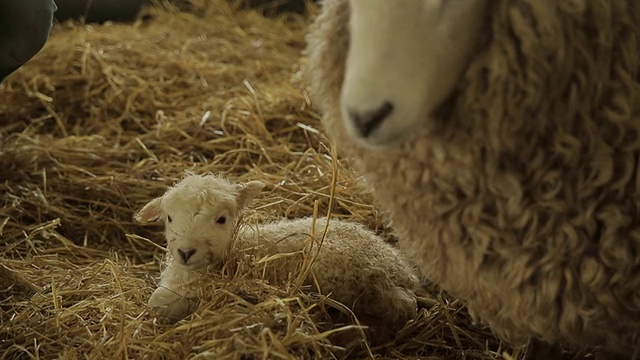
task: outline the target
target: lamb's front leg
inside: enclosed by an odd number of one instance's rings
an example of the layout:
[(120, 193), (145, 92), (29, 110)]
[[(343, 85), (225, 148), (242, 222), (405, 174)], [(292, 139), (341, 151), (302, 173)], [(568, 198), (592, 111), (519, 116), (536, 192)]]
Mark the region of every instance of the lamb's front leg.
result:
[(194, 274), (190, 274), (181, 269), (177, 269), (170, 265), (162, 273), (159, 286), (153, 293), (148, 302), (148, 306), (154, 309), (158, 318), (171, 322), (176, 322), (184, 318), (194, 312), (198, 304), (198, 300), (191, 288), (192, 279)]

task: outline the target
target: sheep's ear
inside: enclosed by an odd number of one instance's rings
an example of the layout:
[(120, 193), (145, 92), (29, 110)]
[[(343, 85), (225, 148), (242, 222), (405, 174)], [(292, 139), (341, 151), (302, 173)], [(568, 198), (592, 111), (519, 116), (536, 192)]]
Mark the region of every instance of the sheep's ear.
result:
[(157, 220), (161, 217), (163, 213), (161, 207), (160, 208), (162, 197), (158, 197), (153, 200), (147, 204), (133, 216), (135, 220), (140, 223), (146, 223)]
[(237, 201), (239, 210), (248, 205), (253, 199), (266, 185), (260, 181), (255, 180), (246, 183), (238, 184), (236, 186), (238, 190), (239, 194)]

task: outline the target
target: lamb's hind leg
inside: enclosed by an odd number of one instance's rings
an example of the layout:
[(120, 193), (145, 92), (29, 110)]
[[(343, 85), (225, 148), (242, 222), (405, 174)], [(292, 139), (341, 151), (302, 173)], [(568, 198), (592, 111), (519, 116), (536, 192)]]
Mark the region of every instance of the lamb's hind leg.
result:
[(384, 290), (372, 288), (368, 290), (358, 298), (353, 307), (353, 311), (363, 323), (369, 327), (368, 333), (373, 343), (391, 340), (399, 330), (403, 328), (407, 322), (414, 319), (417, 315), (417, 303), (415, 293), (411, 290), (404, 287), (394, 285)]

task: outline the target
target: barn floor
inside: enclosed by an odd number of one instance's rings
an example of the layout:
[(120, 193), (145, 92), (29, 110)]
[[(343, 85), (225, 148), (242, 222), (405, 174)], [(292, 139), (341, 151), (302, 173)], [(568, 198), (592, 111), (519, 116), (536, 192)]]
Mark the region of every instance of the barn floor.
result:
[(236, 9), (224, 1), (194, 2), (194, 10), (188, 13), (169, 8), (150, 8), (133, 24), (82, 25), (77, 23), (59, 23), (44, 50), (0, 86), (0, 359), (41, 359), (192, 358), (233, 359), (274, 358), (515, 359), (524, 357), (526, 349), (512, 349), (501, 344), (487, 329), (472, 325), (460, 302), (439, 292), (424, 290), (419, 317), (388, 342), (373, 345), (364, 340), (353, 320), (336, 320), (331, 302), (304, 290), (292, 291), (243, 275), (216, 274), (211, 280), (211, 293), (203, 298), (195, 314), (175, 325), (159, 324), (145, 306), (157, 280), (163, 242), (159, 226), (140, 226), (132, 222), (132, 214), (181, 176), (185, 170), (219, 172), (237, 180), (259, 179), (269, 184), (248, 215), (247, 221), (330, 213), (364, 223), (386, 235), (368, 190), (360, 185), (348, 163), (336, 158), (307, 97), (301, 71), (305, 63), (302, 53), (308, 17), (290, 15), (270, 19), (252, 11)]

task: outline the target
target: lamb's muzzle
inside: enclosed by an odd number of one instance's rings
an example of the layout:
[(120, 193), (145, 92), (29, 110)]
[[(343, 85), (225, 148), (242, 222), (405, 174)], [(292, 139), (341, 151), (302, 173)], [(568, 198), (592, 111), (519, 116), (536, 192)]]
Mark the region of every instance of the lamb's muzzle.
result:
[(179, 254), (180, 258), (183, 262), (184, 265), (188, 264), (188, 260), (196, 253), (196, 249), (190, 248), (192, 249), (182, 249), (178, 248), (177, 251)]

